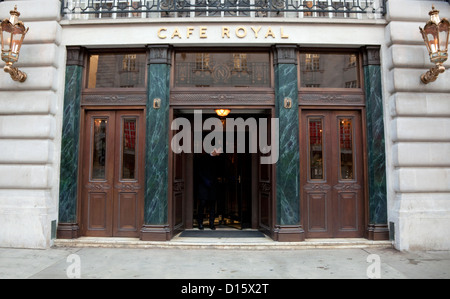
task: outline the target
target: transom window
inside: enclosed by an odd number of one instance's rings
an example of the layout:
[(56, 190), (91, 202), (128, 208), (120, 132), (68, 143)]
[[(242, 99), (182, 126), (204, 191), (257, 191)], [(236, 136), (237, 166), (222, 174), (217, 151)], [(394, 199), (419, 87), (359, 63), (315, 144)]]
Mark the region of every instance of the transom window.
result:
[(175, 54), (175, 67), (174, 86), (179, 87), (270, 87), (270, 74), (271, 70), (270, 65), (270, 57), (268, 52), (180, 52)]
[(354, 53), (300, 53), (300, 86), (307, 88), (360, 88), (358, 57), (358, 55)]
[(109, 53), (105, 54), (101, 54), (93, 54), (89, 56), (89, 67), (87, 85), (87, 89), (104, 88), (145, 88), (146, 84), (146, 53), (123, 53), (115, 54)]

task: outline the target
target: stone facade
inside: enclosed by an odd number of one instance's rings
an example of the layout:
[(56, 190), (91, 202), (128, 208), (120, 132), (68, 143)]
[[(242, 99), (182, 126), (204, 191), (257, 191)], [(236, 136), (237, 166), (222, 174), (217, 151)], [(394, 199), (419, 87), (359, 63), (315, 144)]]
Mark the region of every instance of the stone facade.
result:
[(59, 0), (11, 1), (0, 2), (0, 14), (2, 19), (9, 17), (9, 12), (16, 4), (22, 21), (30, 28), (25, 38), (17, 67), (28, 74), (28, 79), (23, 83), (14, 82), (6, 72), (0, 76), (0, 247), (11, 247), (44, 248), (51, 246), (52, 236), (55, 232), (58, 210), (59, 168), (61, 140), (61, 126), (64, 84), (65, 56), (65, 47), (61, 47), (60, 4)]
[[(440, 17), (450, 17), (450, 5), (446, 2), (395, 0), (388, 3), (385, 50), (383, 60), (386, 137), (388, 188), (388, 207), (389, 221), (394, 223), (395, 247), (401, 250), (450, 250), (450, 241), (448, 230), (450, 223), (450, 86), (450, 72), (446, 71), (434, 82), (426, 85), (420, 82), (420, 75), (432, 66), (430, 61), (419, 30), (429, 18), (428, 14), (433, 3), (440, 12)], [(450, 65), (448, 60), (445, 64), (447, 70)]]
[[(395, 247), (400, 250), (450, 250), (450, 242), (447, 231), (450, 223), (450, 70), (440, 75), (436, 81), (427, 85), (420, 82), (420, 77), (431, 65), (418, 28), (426, 23), (431, 5), (431, 1), (401, 0), (389, 0), (385, 19), (375, 18), (359, 20), (307, 19), (265, 19), (259, 23), (265, 33), (271, 25), (275, 37), (251, 36), (250, 27), (255, 25), (255, 19), (237, 24), (230, 18), (208, 22), (208, 40), (196, 33), (189, 36), (170, 38), (175, 29), (191, 26), (198, 31), (203, 23), (193, 20), (166, 19), (112, 20), (60, 20), (60, 0), (7, 0), (0, 3), (0, 17), (5, 19), (16, 4), (21, 14), (20, 18), (30, 30), (25, 39), (17, 66), (28, 74), (26, 83), (18, 83), (11, 80), (8, 74), (0, 75), (0, 247), (49, 248), (56, 237), (57, 222), (72, 223), (76, 214), (76, 205), (72, 199), (76, 193), (77, 154), (79, 89), (70, 82), (81, 83), (82, 63), (69, 53), (81, 53), (76, 47), (124, 47), (128, 45), (148, 47), (151, 55), (151, 45), (167, 45), (204, 46), (205, 42), (216, 46), (224, 43), (223, 26), (229, 27), (230, 36), (225, 43), (243, 46), (294, 45), (299, 46), (365, 48), (364, 78), (367, 98), (368, 144), (370, 202), (369, 217), (372, 223), (388, 223)], [(160, 87), (168, 84), (170, 61), (156, 61), (149, 58), (149, 76), (160, 83), (149, 90), (148, 106), (154, 97), (169, 98)], [(168, 141), (159, 137), (163, 132), (152, 132), (153, 122), (167, 118), (166, 106), (148, 119), (147, 128), (153, 147), (147, 146), (149, 155), (168, 152)], [(280, 61), (275, 71), (292, 73), (291, 81), (276, 82), (280, 101), (288, 96), (297, 103), (296, 90), (283, 90), (296, 81), (296, 61)], [(163, 205), (153, 206), (146, 202), (145, 222), (148, 230), (167, 224), (167, 207), (162, 199)], [(298, 206), (292, 197), (280, 198), (280, 203), (289, 208), (294, 218), (277, 215), (277, 222), (293, 230), (297, 230)], [(167, 198), (167, 190), (162, 184), (151, 188), (152, 175), (167, 176), (167, 172), (147, 174), (150, 188), (146, 191), (149, 197)], [(294, 123), (298, 124), (298, 114), (293, 110), (294, 115), (279, 115), (285, 129)], [(450, 18), (450, 5), (442, 0), (435, 3), (442, 17)], [(299, 169), (291, 176), (283, 172), (277, 173), (277, 179), (286, 176), (295, 187)], [(298, 155), (286, 148), (292, 157), (284, 161), (298, 161)], [(164, 26), (164, 39), (156, 30)], [(161, 159), (162, 166), (155, 165), (163, 170), (167, 162)], [(381, 59), (369, 55), (379, 52)], [(249, 36), (242, 37), (246, 29)], [(377, 213), (381, 209), (388, 213)]]

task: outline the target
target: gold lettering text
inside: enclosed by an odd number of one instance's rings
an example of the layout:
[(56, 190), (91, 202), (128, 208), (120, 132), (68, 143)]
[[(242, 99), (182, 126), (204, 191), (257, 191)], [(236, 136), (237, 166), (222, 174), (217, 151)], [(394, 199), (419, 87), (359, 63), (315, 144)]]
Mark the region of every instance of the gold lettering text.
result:
[(188, 40), (191, 34), (192, 35), (194, 28), (192, 27), (188, 27), (187, 30), (187, 36)]
[(200, 27), (200, 38), (207, 38), (206, 31), (207, 31), (207, 27)]
[(238, 27), (235, 32), (237, 37), (239, 38), (243, 38), (246, 37), (247, 33), (247, 31), (245, 27)]
[(176, 36), (181, 39), (181, 35), (178, 28), (175, 28), (171, 37), (172, 39)]
[(271, 28), (272, 27), (269, 27), (265, 36), (265, 38), (268, 38), (268, 36), (273, 36), (271, 37), (275, 38), (275, 35)]
[(261, 26), (257, 27), (259, 28), (254, 28), (252, 25), (251, 29), (253, 30), (255, 37), (256, 38), (258, 38), (258, 34), (261, 29)]
[(222, 38), (225, 38), (226, 35), (229, 39), (230, 38), (230, 34), (229, 32), (230, 28), (228, 27), (222, 27)]
[(168, 36), (162, 34), (162, 31), (168, 31), (166, 30), (168, 29), (163, 27), (159, 29), (157, 33), (157, 34), (160, 39), (164, 39)]
[(280, 29), (281, 38), (284, 39), (288, 39), (289, 37), (289, 35), (285, 35), (284, 33), (284, 29), (282, 26)]

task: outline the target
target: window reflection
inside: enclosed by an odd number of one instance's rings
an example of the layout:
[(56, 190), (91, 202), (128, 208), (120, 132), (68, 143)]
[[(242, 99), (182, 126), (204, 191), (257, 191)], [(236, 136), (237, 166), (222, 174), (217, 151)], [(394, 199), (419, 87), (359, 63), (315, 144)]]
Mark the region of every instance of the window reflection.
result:
[(130, 119), (123, 119), (122, 146), (122, 179), (135, 179), (136, 155), (136, 140), (137, 136), (136, 125), (136, 118)]
[(300, 68), (301, 72), (300, 76), (301, 82), (301, 87), (330, 88), (360, 88), (358, 77), (358, 60), (356, 54), (336, 54), (302, 53), (300, 56)]
[(323, 132), (323, 123), (321, 118), (310, 118), (309, 121), (309, 149), (310, 171), (310, 179), (324, 179), (323, 172), (324, 174), (323, 167), (323, 138), (322, 140)]
[(90, 55), (89, 60), (88, 88), (141, 88), (145, 87), (145, 83), (146, 63), (145, 54), (130, 53), (128, 54), (112, 54)]
[(354, 172), (353, 161), (353, 133), (352, 118), (340, 118), (339, 121), (340, 159), (340, 179), (353, 179)]
[(270, 60), (269, 53), (245, 53), (241, 52), (235, 53), (221, 53), (217, 52), (203, 53), (199, 52), (195, 53), (183, 52), (178, 52), (175, 57), (175, 71), (174, 82), (176, 87), (270, 87)]
[(94, 121), (93, 128), (94, 132), (93, 137), (92, 163), (91, 174), (91, 179), (105, 179), (105, 173), (106, 151), (106, 144), (107, 122), (107, 118), (95, 118)]
[(243, 54), (239, 53), (240, 54), (233, 54), (234, 69), (233, 70), (238, 72), (247, 71), (247, 54)]

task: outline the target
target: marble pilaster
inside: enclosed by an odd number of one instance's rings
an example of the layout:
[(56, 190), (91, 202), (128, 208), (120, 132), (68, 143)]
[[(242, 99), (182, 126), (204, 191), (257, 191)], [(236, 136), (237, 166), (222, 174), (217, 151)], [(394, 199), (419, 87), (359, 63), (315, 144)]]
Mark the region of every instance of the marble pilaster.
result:
[[(279, 120), (279, 158), (276, 167), (276, 222), (275, 229), (278, 241), (299, 241), (304, 239), (304, 232), (300, 225), (300, 211), (299, 176), (300, 172), (299, 153), (299, 126), (298, 103), (298, 84), (296, 46), (285, 45), (287, 46), (275, 46), (275, 86), (276, 102), (275, 104), (276, 116)], [(291, 103), (289, 107), (285, 105), (286, 101)]]
[(60, 178), (59, 207), (59, 220), (57, 234), (57, 238), (73, 238), (78, 236), (77, 214), (78, 164), (79, 141), (80, 127), (80, 108), (82, 84), (83, 63), (84, 49), (81, 47), (67, 47), (67, 54), (64, 101), (62, 132), (61, 157)]
[(368, 46), (364, 48), (364, 77), (366, 101), (366, 120), (368, 160), (369, 214), (369, 225), (368, 230), (370, 239), (386, 239), (388, 236), (387, 219), (387, 202), (386, 179), (386, 161), (383, 113), (382, 87), (381, 84), (381, 71), (379, 55), (379, 47)]
[[(146, 240), (167, 240), (171, 237), (169, 236), (168, 213), (168, 184), (169, 130), (169, 94), (170, 72), (170, 46), (149, 46), (148, 81), (147, 113), (146, 124), (146, 182), (144, 216), (144, 225), (141, 231), (141, 239)], [(160, 99), (160, 107), (155, 109), (153, 105), (155, 99)]]

